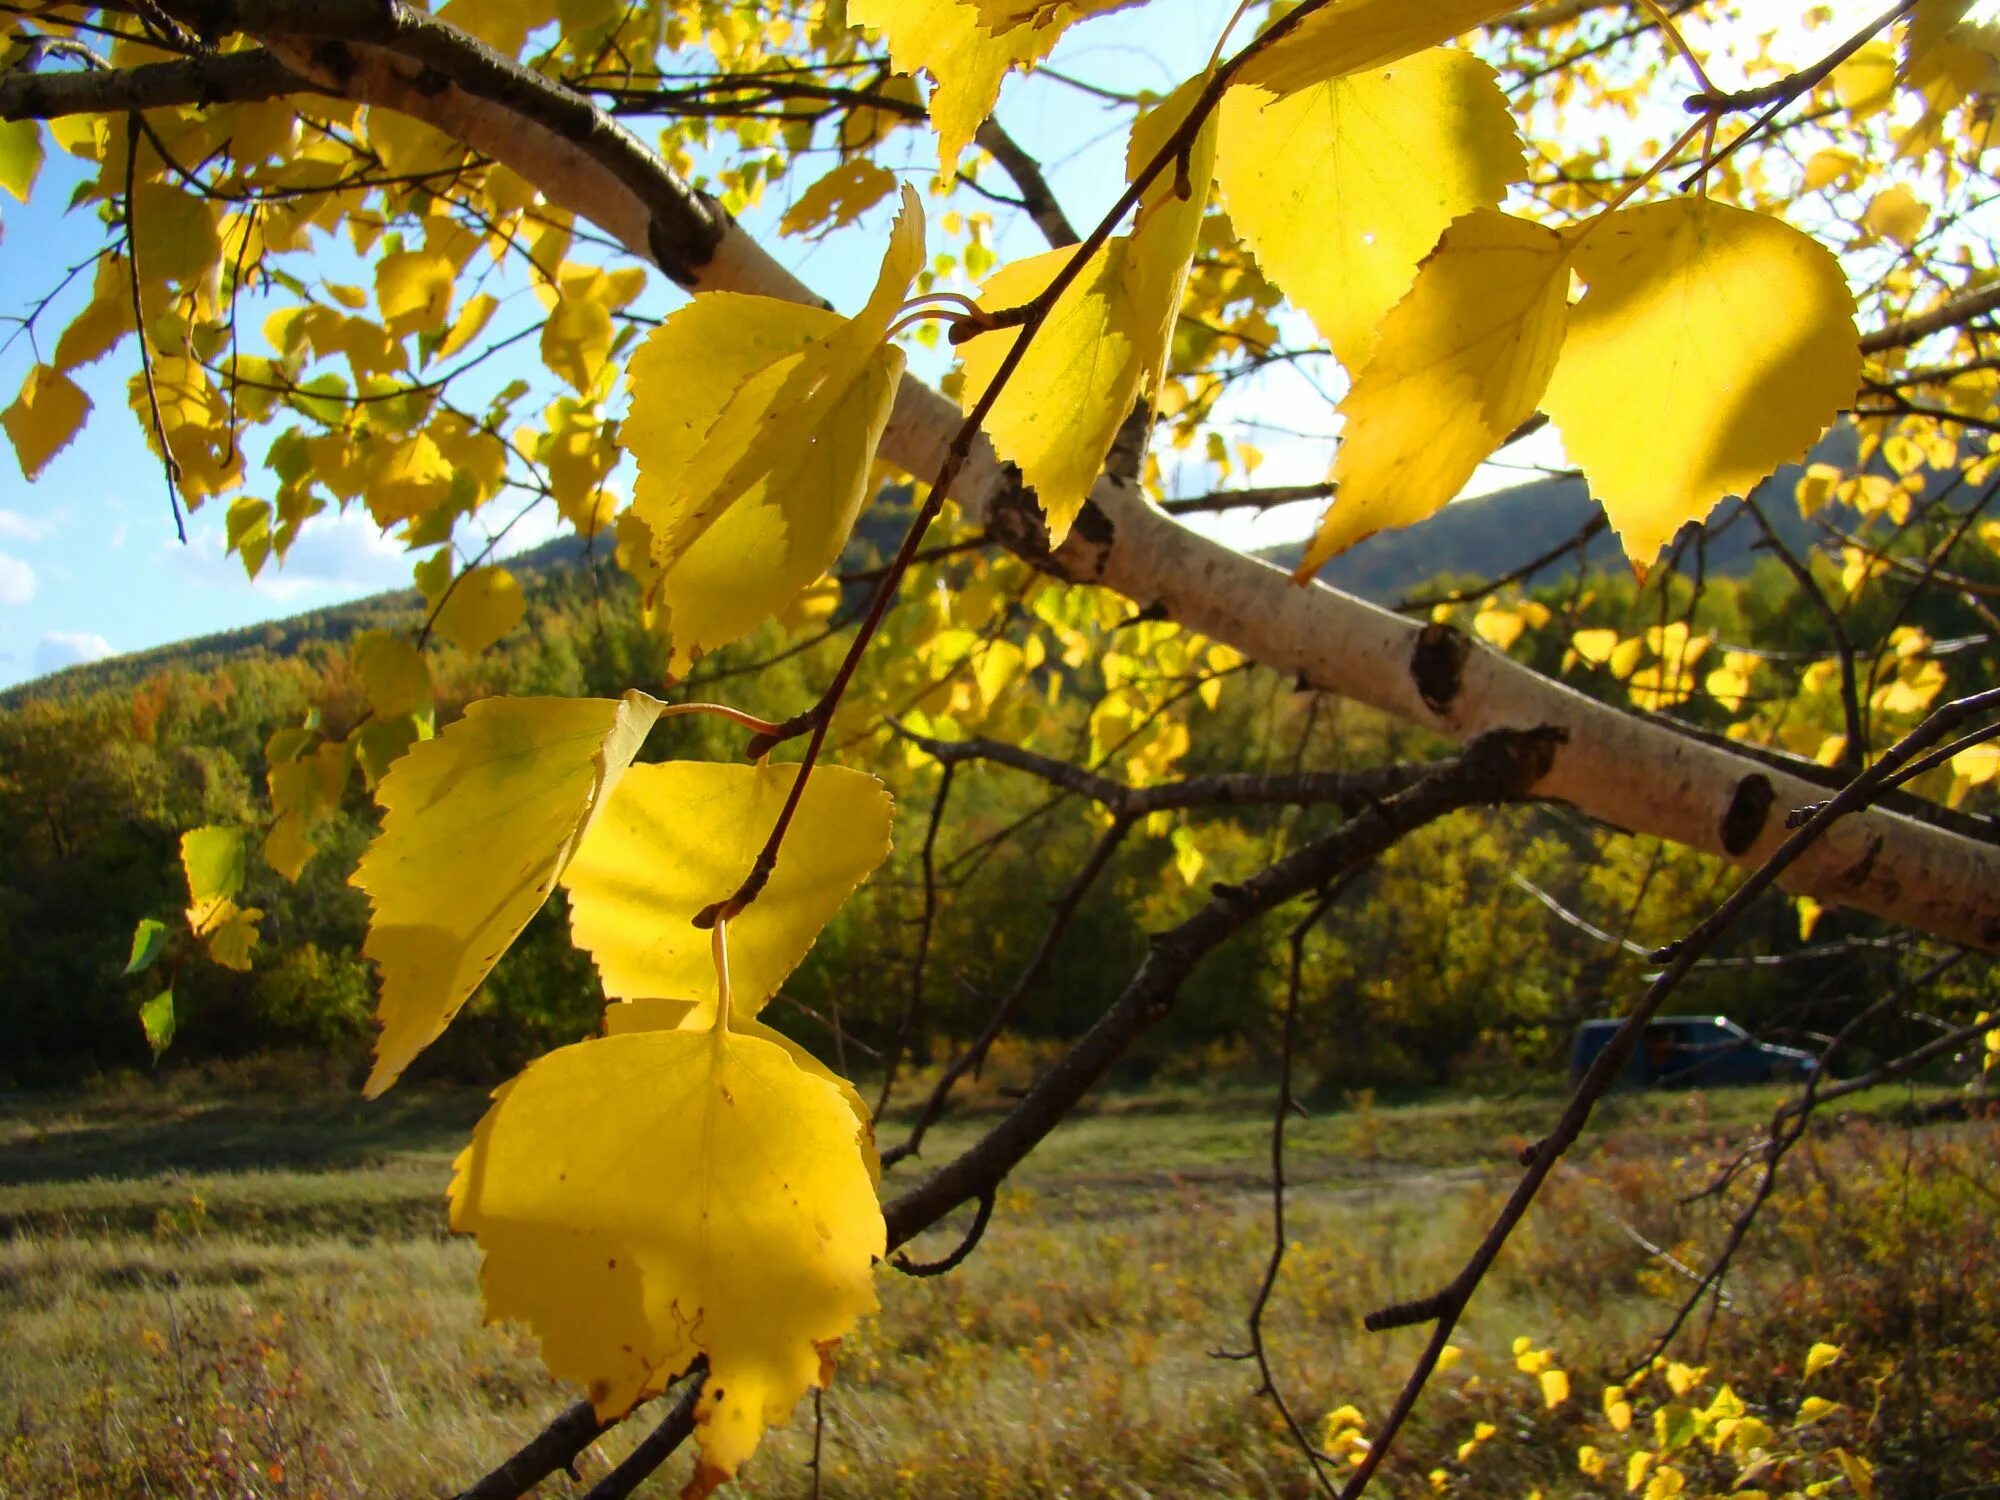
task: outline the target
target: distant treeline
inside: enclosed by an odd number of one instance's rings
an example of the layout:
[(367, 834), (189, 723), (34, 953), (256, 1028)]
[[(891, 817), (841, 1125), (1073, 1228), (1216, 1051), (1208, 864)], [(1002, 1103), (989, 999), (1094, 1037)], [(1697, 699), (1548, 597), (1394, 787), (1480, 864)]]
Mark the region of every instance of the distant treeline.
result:
[[(179, 835), (204, 823), (264, 824), (265, 741), (312, 710), (336, 730), (366, 711), (342, 642), (357, 629), (414, 624), (415, 596), (388, 596), (185, 652), (159, 652), (20, 694), (0, 714), (0, 1086), (58, 1085), (150, 1060), (135, 1012), (163, 971), (173, 978), (180, 1031), (165, 1067), (298, 1048), (359, 1068), (372, 1038), (373, 977), (361, 957), (366, 901), (345, 881), (377, 820), (358, 780), (315, 837), (321, 848), (295, 885), (256, 865), (240, 903), (265, 912), (254, 967), (239, 974), (199, 959), (183, 928), (146, 983), (122, 976), (134, 922), (149, 915), (177, 924), (186, 899)], [(1456, 818), (1405, 842), (1345, 895), (1307, 965), (1304, 1060), (1324, 1086), (1397, 1088), (1471, 1079), (1515, 1080), (1558, 1064), (1575, 1021), (1617, 1009), (1635, 993), (1647, 948), (1672, 938), (1713, 905), (1727, 878), (1722, 867), (1678, 849), (1602, 833), (1556, 807)], [(933, 931), (917, 1057), (940, 1055), (976, 1030), (1031, 954), (1055, 896), (1098, 834), (1075, 801), (1045, 811), (1047, 786), (1007, 770), (963, 769), (938, 844)], [(1071, 1036), (1099, 1012), (1144, 955), (1146, 934), (1176, 919), (1214, 880), (1240, 878), (1336, 815), (1318, 810), (1232, 809), (1187, 828), (1199, 871), (1168, 837), (1131, 837), (1017, 1016), (1027, 1038)], [(900, 798), (896, 856), (839, 916), (768, 1016), (811, 1046), (865, 1074), (905, 1013), (924, 893), (918, 865), (937, 769), (897, 753), (876, 757)], [(665, 653), (639, 621), (631, 584), (607, 565), (571, 557), (520, 570), (531, 602), (528, 625), (477, 659), (438, 658), (441, 723), (486, 694), (607, 694), (660, 683)], [(602, 1001), (588, 959), (569, 948), (560, 897), (531, 926), (464, 1016), (421, 1061), (417, 1074), (495, 1081), (538, 1050), (591, 1032)], [(1362, 708), (1304, 697), (1270, 673), (1233, 675), (1214, 708), (1191, 713), (1185, 771), (1360, 767), (1443, 748)], [(1283, 931), (1272, 928), (1211, 958), (1131, 1066), (1143, 1074), (1205, 1076), (1270, 1060), (1284, 968)], [(1793, 1038), (1831, 1030), (1893, 970), (1891, 954), (1851, 946), (1799, 965), (1717, 969), (1682, 992), (1684, 1009), (1717, 1010)], [(1774, 561), (1741, 580), (1706, 580), (1697, 609), (1717, 636), (1805, 654), (1822, 649), (1823, 629)], [(837, 638), (717, 686), (735, 703), (780, 717), (809, 701), (837, 658)], [(1609, 574), (1548, 593), (1583, 625), (1631, 618), (1630, 575)], [(741, 732), (686, 718), (661, 726), (646, 755), (740, 756)], [(1803, 946), (1791, 907), (1774, 901), (1735, 936), (1734, 954), (1786, 954)], [(775, 633), (698, 667), (697, 679), (778, 654)], [(1932, 592), (1922, 622), (1940, 637), (1972, 634), (1945, 594)], [(1990, 645), (1948, 658), (1953, 675), (1975, 680), (1995, 659)], [(1819, 946), (1868, 928), (1836, 912), (1812, 936)], [(1094, 693), (1086, 664), (1060, 711), (1085, 714)], [(1564, 635), (1518, 647), (1559, 671)]]

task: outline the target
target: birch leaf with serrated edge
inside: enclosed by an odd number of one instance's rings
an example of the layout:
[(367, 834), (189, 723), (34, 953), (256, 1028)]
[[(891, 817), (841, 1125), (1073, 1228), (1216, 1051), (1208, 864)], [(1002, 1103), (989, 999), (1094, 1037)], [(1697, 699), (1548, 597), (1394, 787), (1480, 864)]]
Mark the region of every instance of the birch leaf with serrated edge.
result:
[(35, 480), (51, 460), (74, 440), (93, 406), (87, 394), (64, 373), (50, 366), (36, 365), (29, 372), (13, 404), (0, 413), (0, 423), (13, 444), (24, 479)]
[(190, 928), (196, 937), (205, 937), (235, 913), (234, 897), (242, 891), (247, 875), (246, 830), (210, 824), (184, 833), (180, 841), (181, 858), (189, 893), (186, 917)]
[(1343, 0), (1313, 14), (1238, 70), (1233, 81), (1281, 95), (1340, 76), (1376, 68), (1432, 47), (1519, 8), (1513, 0)]
[(384, 823), (351, 878), (370, 898), (371, 921), (363, 952), (381, 970), (380, 1034), (365, 1093), (377, 1097), (446, 1026), (541, 905), (660, 713), (660, 702), (633, 690), (620, 699), (498, 698), (476, 702), (438, 737), (415, 745), (396, 761), (377, 789)]
[(518, 625), (525, 614), (526, 600), (520, 585), (511, 572), (499, 566), (482, 566), (470, 569), (456, 580), (437, 612), (435, 625), (439, 634), (470, 656), (479, 654)]
[(907, 186), (874, 292), (853, 320), (769, 299), (721, 294), (701, 297), (657, 328), (632, 364), (633, 404), (622, 430), (641, 467), (633, 511), (652, 533), (658, 597), (670, 613), (676, 663), (736, 638), (781, 611), (824, 572), (841, 550), (867, 493), (867, 482), (905, 360), (886, 334), (925, 258), (921, 203)]
[(808, 186), (785, 212), (779, 225), (783, 233), (824, 232), (854, 222), (860, 215), (897, 188), (896, 174), (865, 158), (854, 158), (839, 164)]
[[(632, 767), (606, 804), (601, 817), (561, 879), (568, 894), (573, 938), (596, 962), (607, 996), (623, 999), (688, 997), (712, 1008), (717, 996), (709, 933), (691, 925), (697, 911), (732, 894), (751, 870), (799, 771), (795, 764), (737, 765), (686, 760)], [(728, 927), (737, 1015), (750, 1017), (796, 967), (838, 908), (890, 851), (891, 798), (876, 778), (850, 768), (822, 765), (813, 771), (769, 881), (757, 898)]]
[(1232, 88), (1224, 97), (1217, 173), (1232, 222), (1249, 242), (1263, 270), (1314, 322), (1350, 371), (1364, 364), (1377, 326), (1409, 289), (1419, 266), (1451, 222), (1472, 209), (1496, 205), (1524, 167), (1511, 110), (1490, 66), (1467, 53), (1435, 49), (1402, 60), (1390, 68), (1335, 78), (1278, 99), (1255, 89)]
[(1746, 494), (1781, 465), (1801, 459), (1857, 392), (1861, 368), (1852, 297), (1837, 259), (1816, 241), (1776, 219), (1702, 198), (1680, 198), (1617, 211), (1577, 236), (1573, 264), (1588, 290), (1571, 311), (1563, 350), (1542, 403), (1637, 570), (1645, 570), (1684, 523), (1702, 518), (1725, 496)]
[(457, 1164), (450, 1194), (450, 1226), (479, 1237), (486, 1317), (524, 1321), (535, 1331), (551, 1373), (583, 1384), (600, 1419), (621, 1415), (705, 1355), (709, 1370), (695, 1414), (701, 1458), (686, 1493), (705, 1494), (736, 1471), (770, 1423), (784, 1420), (805, 1390), (823, 1380), (823, 1350), (876, 1308), (871, 1265), (887, 1251), (884, 1224), (859, 1144), (859, 1122), (838, 1088), (772, 1041), (715, 1024), (706, 1030), (646, 1030), (575, 1044), (544, 1056), (501, 1090)]
[(1345, 422), (1333, 472), (1337, 494), (1294, 577), (1308, 578), (1329, 558), (1378, 530), (1412, 524), (1444, 508), (1505, 436), (1535, 411), (1562, 346), (1568, 287), (1568, 252), (1561, 234), (1490, 209), (1479, 209), (1455, 222), (1419, 272), (1413, 289), (1381, 325), (1379, 344), (1338, 409)]
[[(1191, 144), (1185, 172), (1189, 195), (1179, 198), (1173, 167), (1150, 184), (1130, 236), (1111, 237), (1059, 296), (986, 418), (984, 429), (1000, 456), (1018, 465), (1044, 511), (1052, 545), (1060, 545), (1080, 511), (1136, 398), (1157, 381), (1171, 339), (1213, 172), (1215, 129), (1213, 115)], [(979, 304), (992, 312), (1017, 307), (1040, 295), (1074, 255), (1064, 248), (1001, 267), (982, 287)], [(962, 407), (969, 412), (978, 404), (1023, 330), (1012, 327), (974, 337), (963, 346)], [(1184, 117), (1207, 80), (1192, 79), (1134, 127), (1128, 173), (1147, 163)]]
[(993, 108), (1008, 71), (1030, 65), (1044, 57), (1060, 33), (1054, 28), (1015, 27), (999, 35), (982, 25), (979, 11), (970, 3), (950, 3), (946, 0), (849, 0), (847, 11), (849, 22), (879, 31), (886, 40), (894, 66), (902, 73), (928, 72), (935, 82), (929, 103), (930, 119), (938, 137), (940, 173), (949, 181), (956, 173), (959, 158)]

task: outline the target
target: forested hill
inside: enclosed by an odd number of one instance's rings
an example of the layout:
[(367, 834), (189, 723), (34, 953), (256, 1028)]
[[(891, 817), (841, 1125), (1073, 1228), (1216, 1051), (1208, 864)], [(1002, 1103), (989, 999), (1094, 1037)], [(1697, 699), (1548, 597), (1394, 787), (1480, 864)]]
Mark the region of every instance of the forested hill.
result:
[[(1377, 534), (1331, 562), (1321, 575), (1330, 585), (1392, 606), (1436, 579), (1485, 577), (1555, 551), (1574, 538), (1598, 512), (1580, 479), (1554, 477), (1458, 503), (1415, 527)], [(397, 591), (237, 630), (71, 668), (0, 693), (0, 708), (17, 707), (30, 697), (133, 686), (168, 666), (201, 671), (254, 654), (286, 659), (310, 648), (337, 647), (362, 630), (410, 624), (418, 600), (414, 591)], [(608, 544), (569, 535), (506, 561), (532, 597), (571, 599), (597, 590), (622, 591), (630, 586), (610, 561)], [(1708, 577), (1745, 577), (1761, 554), (1754, 549), (1758, 534), (1733, 501), (1718, 509), (1709, 526), (1703, 566)], [(901, 503), (871, 508), (858, 527), (849, 560), (892, 553), (905, 511)], [(1625, 571), (1615, 539), (1602, 530), (1579, 550), (1586, 569)], [(1812, 532), (1790, 503), (1767, 508), (1788, 543), (1808, 545)], [(1579, 549), (1553, 557), (1526, 580), (1532, 586), (1576, 575)], [(1302, 553), (1303, 542), (1264, 553), (1271, 562), (1290, 568)], [(1785, 469), (1766, 488), (1788, 498), (1798, 470)]]

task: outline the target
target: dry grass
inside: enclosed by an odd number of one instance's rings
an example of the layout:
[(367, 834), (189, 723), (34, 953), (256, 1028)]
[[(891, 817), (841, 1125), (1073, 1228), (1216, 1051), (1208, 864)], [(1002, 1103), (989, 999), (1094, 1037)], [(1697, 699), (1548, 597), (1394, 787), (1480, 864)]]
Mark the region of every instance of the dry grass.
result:
[[(570, 1398), (543, 1375), (526, 1334), (480, 1326), (474, 1250), (444, 1235), (439, 1196), (452, 1154), (480, 1104), (472, 1095), (414, 1096), (386, 1116), (351, 1103), (20, 1106), (0, 1116), (0, 1493), (23, 1496), (357, 1496), (451, 1494)], [(1246, 1365), (1212, 1356), (1243, 1345), (1243, 1315), (1270, 1244), (1261, 1113), (1189, 1099), (1132, 1101), (1066, 1128), (1003, 1196), (985, 1245), (960, 1273), (926, 1282), (884, 1275), (882, 1314), (849, 1343), (825, 1406), (823, 1491), (830, 1496), (1311, 1494), (1310, 1480)], [(1613, 1117), (1496, 1273), (1457, 1340), (1466, 1353), (1429, 1396), (1384, 1493), (1432, 1493), (1434, 1468), (1454, 1494), (1623, 1493), (1586, 1490), (1573, 1460), (1600, 1382), (1641, 1350), (1685, 1285), (1623, 1227), (1695, 1259), (1716, 1230), (1713, 1213), (1674, 1210), (1673, 1190), (1771, 1101), (1738, 1094), (1614, 1102)], [(1344, 1110), (1300, 1125), (1288, 1268), (1271, 1318), (1284, 1388), (1313, 1423), (1346, 1401), (1378, 1420), (1420, 1338), (1361, 1334), (1363, 1311), (1431, 1288), (1461, 1257), (1512, 1176), (1506, 1159), (1552, 1109), (1530, 1102)], [(1804, 1344), (1824, 1335), (1850, 1343), (1854, 1371), (1907, 1373), (1931, 1283), (1996, 1270), (1993, 1128), (1979, 1124), (1911, 1132), (1865, 1121), (1811, 1146), (1788, 1217), (1775, 1215), (1713, 1336), (1717, 1364), (1758, 1400), (1793, 1400)], [(773, 1435), (739, 1487), (752, 1496), (807, 1494), (813, 1425), (809, 1402), (787, 1432)], [(2000, 1357), (1938, 1305), (1921, 1330), (1933, 1381), (1947, 1351), (1966, 1382), (2000, 1372)], [(1574, 1373), (1576, 1398), (1552, 1412), (1511, 1348), (1526, 1335)], [(602, 1473), (634, 1439), (614, 1436), (585, 1457), (583, 1479)], [(926, 1150), (941, 1160), (973, 1127), (953, 1125)], [(1904, 1220), (1883, 1222), (1900, 1171)], [(681, 1469), (671, 1464), (650, 1493), (671, 1494)], [(1457, 1458), (1484, 1421), (1496, 1434)]]

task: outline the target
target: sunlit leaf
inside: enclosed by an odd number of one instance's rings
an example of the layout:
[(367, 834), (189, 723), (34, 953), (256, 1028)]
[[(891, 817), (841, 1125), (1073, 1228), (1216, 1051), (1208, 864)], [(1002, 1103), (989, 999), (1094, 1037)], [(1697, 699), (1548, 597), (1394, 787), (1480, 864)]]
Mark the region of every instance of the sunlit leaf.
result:
[(389, 721), (411, 713), (429, 710), (433, 705), (434, 692), (430, 673), (422, 653), (405, 637), (386, 631), (367, 631), (356, 637), (351, 649), (354, 670), (378, 720)]
[(38, 477), (49, 461), (75, 438), (91, 408), (91, 400), (67, 375), (49, 365), (32, 366), (14, 403), (0, 414), (0, 420), (14, 446), (23, 476), (31, 481)]
[(621, 430), (641, 469), (632, 511), (649, 527), (660, 575), (656, 593), (669, 612), (677, 664), (738, 637), (781, 611), (833, 563), (866, 499), (875, 453), (904, 365), (902, 350), (887, 342), (887, 331), (924, 259), (921, 203), (907, 187), (874, 291), (853, 319), (770, 299), (724, 294), (700, 297), (657, 328), (632, 361), (633, 407)]
[(1618, 211), (1582, 236), (1573, 263), (1589, 290), (1570, 312), (1568, 335), (1543, 403), (1637, 568), (1649, 567), (1682, 524), (1702, 517), (1724, 496), (1746, 494), (1781, 465), (1802, 458), (1854, 395), (1861, 375), (1852, 299), (1838, 261), (1815, 241), (1775, 219), (1701, 198), (1681, 198)]
[(841, 163), (809, 185), (782, 217), (779, 227), (786, 233), (827, 230), (855, 222), (862, 213), (897, 189), (896, 175), (862, 156)]
[(998, 36), (982, 24), (978, 10), (971, 3), (950, 3), (946, 0), (847, 0), (849, 21), (882, 32), (897, 70), (906, 73), (928, 72), (935, 82), (929, 108), (932, 124), (938, 135), (940, 172), (948, 179), (956, 172), (959, 158), (993, 108), (1003, 79), (1010, 70), (1039, 61), (1060, 34), (1052, 28), (1015, 27)]
[[(1079, 513), (1136, 398), (1156, 384), (1177, 316), (1212, 177), (1216, 132), (1212, 116), (1191, 142), (1185, 163), (1151, 182), (1131, 234), (1107, 240), (1056, 298), (985, 419), (985, 430), (1000, 455), (1018, 465), (1044, 511), (1052, 544), (1061, 543)], [(1010, 263), (991, 276), (981, 289), (980, 306), (995, 312), (1021, 307), (1042, 295), (1075, 257), (1065, 249)], [(963, 348), (962, 406), (970, 414), (994, 383), (1023, 331), (1010, 327), (973, 338)], [(1136, 126), (1128, 158), (1128, 173), (1151, 160), (1178, 127), (1203, 86), (1196, 78)]]
[(1475, 208), (1495, 206), (1524, 163), (1509, 107), (1490, 67), (1468, 53), (1431, 49), (1378, 71), (1332, 79), (1280, 99), (1251, 89), (1232, 89), (1224, 99), (1217, 171), (1233, 223), (1250, 243), (1266, 273), (1308, 314), (1351, 370), (1364, 363), (1377, 325), (1408, 290), (1421, 263), (1453, 220)]
[(40, 122), (34, 119), (0, 120), (0, 187), (25, 204), (37, 177), (43, 160)]
[(481, 700), (436, 738), (411, 747), (380, 783), (383, 829), (363, 856), (351, 882), (368, 892), (372, 915), (364, 952), (381, 970), (380, 1035), (366, 1092), (377, 1096), (441, 1032), (542, 904), (659, 713), (659, 702), (634, 691), (621, 700), (536, 698)]
[(130, 956), (123, 972), (126, 976), (144, 972), (156, 961), (165, 948), (170, 931), (165, 924), (153, 918), (142, 918), (136, 925), (132, 938)]
[(458, 1163), (450, 1194), (452, 1228), (479, 1237), (487, 1317), (525, 1321), (536, 1333), (551, 1372), (583, 1385), (600, 1417), (613, 1417), (666, 1386), (700, 1354), (710, 1366), (696, 1414), (701, 1455), (694, 1492), (705, 1493), (747, 1458), (767, 1425), (785, 1420), (804, 1390), (823, 1381), (823, 1351), (876, 1307), (870, 1267), (885, 1252), (885, 1233), (850, 1105), (835, 1084), (800, 1067), (786, 1047), (716, 1025), (704, 1030), (648, 1030), (604, 1037), (551, 1052), (502, 1089)]
[(516, 627), (525, 614), (526, 600), (519, 583), (510, 571), (497, 566), (482, 566), (468, 570), (453, 583), (434, 619), (437, 633), (469, 655), (477, 655)]
[(1341, 0), (1307, 17), (1291, 32), (1266, 48), (1234, 74), (1234, 81), (1281, 95), (1337, 77), (1380, 67), (1437, 45), (1520, 7), (1509, 0)]
[(246, 830), (226, 826), (208, 825), (183, 833), (180, 842), (181, 859), (190, 895), (186, 918), (195, 937), (205, 937), (234, 912), (234, 897), (241, 892), (247, 875)]
[(1563, 343), (1569, 275), (1567, 246), (1556, 232), (1489, 210), (1479, 210), (1453, 224), (1406, 299), (1383, 322), (1379, 345), (1340, 406), (1345, 426), (1333, 469), (1338, 490), (1297, 572), (1308, 577), (1329, 558), (1383, 527), (1405, 526), (1433, 514), (1451, 500), (1495, 447), (1536, 409)]
[[(797, 766), (675, 761), (634, 767), (625, 775), (563, 876), (575, 941), (595, 959), (608, 996), (625, 999), (690, 998), (712, 1007), (717, 992), (708, 932), (691, 925), (696, 912), (733, 894), (753, 867), (797, 775)], [(812, 774), (767, 886), (729, 928), (732, 976), (739, 1014), (752, 1015), (803, 959), (829, 918), (889, 852), (892, 803), (876, 778), (844, 767), (821, 765)]]
[[(732, 1033), (764, 1040), (785, 1050), (801, 1070), (834, 1085), (856, 1120), (858, 1140), (871, 1181), (879, 1185), (880, 1171), (872, 1113), (857, 1088), (826, 1065), (805, 1046), (739, 1009), (733, 1012), (729, 1024)], [(706, 1031), (713, 1023), (714, 1007), (690, 1000), (622, 1000), (605, 1008), (602, 1031), (607, 1036), (658, 1030)]]
[(176, 1017), (173, 991), (169, 987), (140, 1005), (138, 1015), (142, 1030), (155, 1062), (173, 1042), (176, 1031)]

